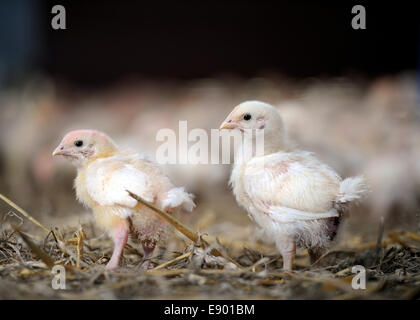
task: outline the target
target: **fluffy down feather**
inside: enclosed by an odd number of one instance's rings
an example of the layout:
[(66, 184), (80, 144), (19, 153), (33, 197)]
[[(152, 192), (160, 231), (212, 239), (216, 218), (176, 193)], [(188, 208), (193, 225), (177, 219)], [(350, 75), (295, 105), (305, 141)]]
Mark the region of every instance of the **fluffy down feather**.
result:
[(365, 180), (362, 176), (357, 176), (355, 177), (347, 178), (342, 181), (340, 185), (340, 193), (336, 201), (338, 203), (344, 203), (348, 202), (357, 201), (361, 199), (368, 191), (368, 187)]
[(192, 194), (186, 192), (184, 187), (181, 187), (177, 188), (173, 188), (167, 193), (167, 197), (164, 199), (163, 203), (163, 207), (168, 208), (174, 208), (181, 207), (181, 206), (186, 210), (190, 212), (195, 208), (195, 205), (193, 201), (194, 197)]
[[(156, 194), (151, 183), (151, 177), (139, 170), (129, 163), (125, 163), (117, 156), (96, 160), (87, 167), (86, 174), (86, 181), (87, 191), (94, 201), (103, 206), (121, 205), (133, 208), (137, 205), (137, 200), (130, 197), (126, 190), (130, 190), (145, 199), (146, 201), (153, 202)], [(131, 215), (134, 211), (126, 211)], [(123, 219), (128, 216), (122, 216)]]
[(300, 220), (309, 220), (339, 216), (332, 207), (332, 202), (336, 197), (341, 179), (332, 169), (320, 162), (310, 152), (295, 151), (290, 153), (282, 152), (275, 153), (261, 157), (255, 157), (246, 164), (243, 177), (243, 182), (246, 194), (252, 195), (253, 203), (258, 205), (263, 210), (271, 213), (273, 219), (282, 222)]

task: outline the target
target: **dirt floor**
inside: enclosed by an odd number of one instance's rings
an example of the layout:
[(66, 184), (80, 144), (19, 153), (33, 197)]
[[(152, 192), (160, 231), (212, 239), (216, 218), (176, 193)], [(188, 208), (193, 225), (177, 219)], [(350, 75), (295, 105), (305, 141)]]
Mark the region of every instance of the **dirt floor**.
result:
[[(362, 223), (350, 219), (344, 229), (339, 243), (314, 265), (310, 265), (306, 249), (298, 251), (294, 272), (282, 272), (282, 258), (271, 244), (261, 242), (253, 225), (245, 218), (240, 221), (221, 221), (211, 209), (205, 209), (192, 228), (200, 233), (209, 245), (204, 250), (199, 243), (194, 244), (175, 230), (173, 238), (157, 250), (152, 262), (152, 269), (145, 272), (140, 267), (143, 260), (141, 250), (131, 243), (126, 247), (121, 269), (117, 272), (106, 271), (105, 266), (112, 253), (112, 241), (90, 221), (90, 216), (77, 217), (77, 223), (61, 220), (61, 224), (50, 219), (55, 226), (50, 233), (31, 223), (24, 217), (11, 211), (3, 218), (0, 239), (0, 299), (416, 299), (420, 298), (420, 234), (415, 230), (383, 230), (380, 224), (372, 226), (370, 222)], [(366, 268), (366, 290), (356, 290), (352, 288), (352, 281), (356, 274), (351, 271), (357, 264)], [(51, 271), (53, 265), (65, 265), (65, 289), (53, 289), (54, 275)], [(222, 256), (213, 256), (215, 247)], [(23, 224), (17, 229), (13, 229), (12, 225)]]

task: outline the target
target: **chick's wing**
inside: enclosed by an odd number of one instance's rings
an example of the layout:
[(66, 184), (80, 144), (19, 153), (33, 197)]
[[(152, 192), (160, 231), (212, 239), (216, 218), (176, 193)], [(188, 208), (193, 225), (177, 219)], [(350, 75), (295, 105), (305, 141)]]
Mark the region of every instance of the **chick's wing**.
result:
[(313, 219), (337, 216), (337, 214), (332, 208), (332, 201), (337, 195), (339, 189), (340, 177), (331, 169), (320, 162), (309, 153), (278, 153), (263, 157), (257, 157), (251, 160), (247, 165), (244, 171), (243, 177), (244, 189), (256, 207), (269, 214), (275, 219), (284, 220), (291, 220), (288, 218)]
[(87, 190), (92, 199), (103, 206), (109, 206), (118, 205), (132, 208), (137, 205), (137, 201), (130, 196), (127, 192), (128, 190), (138, 195), (147, 201), (153, 202), (155, 197), (155, 193), (149, 176), (131, 164), (117, 158), (100, 159), (95, 161), (89, 165), (86, 175), (87, 186)]

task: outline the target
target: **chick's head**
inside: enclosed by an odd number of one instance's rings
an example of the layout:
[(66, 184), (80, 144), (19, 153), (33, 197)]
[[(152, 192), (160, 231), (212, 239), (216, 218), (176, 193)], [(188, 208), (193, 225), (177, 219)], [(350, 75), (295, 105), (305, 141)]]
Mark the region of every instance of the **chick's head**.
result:
[(268, 133), (274, 131), (278, 132), (283, 129), (283, 123), (280, 115), (276, 108), (266, 103), (258, 101), (247, 101), (236, 106), (224, 121), (219, 129), (230, 129), (243, 131), (247, 129), (263, 129)]
[(113, 155), (116, 151), (117, 147), (113, 140), (105, 134), (101, 132), (93, 130), (77, 130), (67, 133), (52, 154), (54, 156), (60, 155), (71, 161), (77, 168), (84, 165), (91, 161), (96, 159)]
[[(269, 149), (277, 149), (283, 147), (286, 143), (286, 136), (282, 119), (277, 109), (271, 105), (260, 101), (247, 101), (236, 106), (224, 121), (220, 127), (222, 129), (238, 130), (242, 132), (256, 132), (256, 134), (263, 134), (266, 146)], [(250, 138), (253, 135), (249, 135)]]

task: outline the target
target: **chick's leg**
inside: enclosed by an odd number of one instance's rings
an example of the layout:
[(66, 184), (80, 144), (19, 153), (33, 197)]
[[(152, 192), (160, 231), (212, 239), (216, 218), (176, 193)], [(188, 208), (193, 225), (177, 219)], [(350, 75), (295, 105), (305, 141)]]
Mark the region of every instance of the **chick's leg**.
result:
[(150, 260), (153, 254), (155, 247), (155, 243), (151, 241), (146, 241), (148, 240), (141, 242), (144, 252), (143, 262), (141, 266), (142, 269), (146, 270), (150, 268)]
[(291, 271), (293, 267), (293, 264), (296, 252), (296, 245), (295, 241), (293, 237), (283, 237), (279, 239), (276, 242), (277, 247), (281, 254), (283, 258), (283, 269), (289, 271)]
[(113, 229), (112, 234), (115, 245), (113, 253), (111, 258), (106, 267), (108, 269), (113, 270), (118, 268), (119, 266), (121, 256), (125, 245), (126, 245), (128, 238), (129, 230), (126, 225), (122, 224), (120, 224)]

